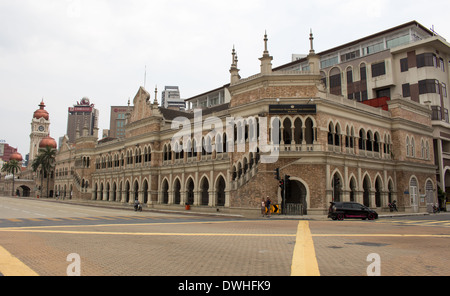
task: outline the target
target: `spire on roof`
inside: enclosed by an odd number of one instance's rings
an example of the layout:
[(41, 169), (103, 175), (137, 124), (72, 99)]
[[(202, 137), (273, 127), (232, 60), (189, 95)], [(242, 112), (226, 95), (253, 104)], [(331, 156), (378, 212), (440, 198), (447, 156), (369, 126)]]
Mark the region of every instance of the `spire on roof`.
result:
[(267, 43), (268, 41), (267, 34), (267, 30), (265, 30), (264, 41), (264, 55), (267, 54), (267, 55), (269, 54), (268, 49)]
[(158, 104), (157, 99), (157, 94), (158, 90), (157, 89), (157, 85), (155, 85), (155, 96), (153, 104)]
[(310, 29), (310, 49), (309, 53), (307, 57), (309, 65), (309, 71), (313, 74), (318, 75), (320, 72), (320, 57), (315, 53), (313, 45), (313, 41), (314, 37), (313, 36), (312, 29)]
[(309, 37), (310, 41), (310, 53), (314, 53), (315, 52), (313, 46), (313, 42), (314, 38), (313, 36), (312, 29), (310, 29), (310, 39)]
[(268, 47), (267, 43), (268, 45), (267, 31), (265, 31), (264, 40), (264, 49), (263, 56), (259, 59), (261, 62), (261, 73), (264, 74), (268, 74), (272, 73), (272, 65), (271, 61), (273, 60), (273, 57), (269, 55)]
[(232, 61), (231, 66), (234, 67), (232, 66), (237, 66), (235, 63), (236, 58), (235, 60), (236, 53), (235, 48), (235, 47), (233, 44), (232, 55)]
[(231, 76), (230, 79), (230, 83), (232, 84), (238, 81), (239, 81), (240, 77), (239, 74), (239, 70), (237, 66), (238, 62), (238, 60), (236, 52), (234, 45), (233, 44), (232, 55), (232, 63), (230, 68), (230, 72)]

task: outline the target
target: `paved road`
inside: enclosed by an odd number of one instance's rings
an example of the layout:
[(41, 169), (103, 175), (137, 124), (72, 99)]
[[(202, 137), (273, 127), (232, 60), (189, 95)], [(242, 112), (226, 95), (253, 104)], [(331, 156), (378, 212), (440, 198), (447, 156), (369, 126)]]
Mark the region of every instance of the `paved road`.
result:
[(131, 210), (99, 208), (26, 199), (0, 198), (0, 272), (4, 275), (16, 274), (45, 275), (64, 275), (77, 270), (73, 264), (80, 262), (80, 275), (162, 275), (183, 276), (202, 275), (225, 276), (358, 275), (376, 274), (387, 275), (450, 275), (450, 252), (447, 247), (450, 242), (450, 223), (448, 214), (432, 215), (425, 217), (412, 217), (381, 219), (376, 221), (313, 221), (273, 219), (250, 220), (225, 217), (202, 216), (148, 212), (135, 212)]

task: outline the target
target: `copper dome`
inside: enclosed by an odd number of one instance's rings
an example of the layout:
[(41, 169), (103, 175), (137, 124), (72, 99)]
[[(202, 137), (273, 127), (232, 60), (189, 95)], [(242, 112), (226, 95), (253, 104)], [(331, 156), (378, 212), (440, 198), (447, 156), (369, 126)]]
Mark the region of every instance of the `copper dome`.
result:
[(23, 160), (22, 155), (20, 153), (16, 152), (15, 152), (11, 154), (10, 159), (11, 160), (16, 160), (18, 162), (22, 162)]
[(40, 141), (39, 148), (45, 148), (49, 146), (50, 147), (54, 149), (58, 148), (57, 147), (57, 144), (55, 140), (52, 138), (53, 137), (47, 136)]
[(44, 109), (45, 107), (45, 105), (43, 101), (41, 101), (41, 103), (39, 105), (40, 109), (36, 110), (34, 113), (34, 118), (37, 119), (43, 118), (47, 120), (49, 120), (49, 113)]

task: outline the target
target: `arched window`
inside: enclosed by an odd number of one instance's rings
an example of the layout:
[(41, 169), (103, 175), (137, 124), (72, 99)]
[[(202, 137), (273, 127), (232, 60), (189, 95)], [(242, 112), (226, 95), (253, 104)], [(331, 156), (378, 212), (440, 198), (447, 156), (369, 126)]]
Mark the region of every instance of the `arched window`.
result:
[(378, 132), (375, 132), (374, 137), (374, 144), (373, 151), (378, 152), (380, 152), (380, 137)]
[(359, 134), (359, 150), (366, 150), (366, 145), (365, 147), (366, 142), (365, 141), (366, 135), (364, 129), (360, 129)]
[(311, 118), (307, 118), (305, 122), (306, 129), (305, 130), (305, 136), (306, 144), (310, 145), (314, 143), (315, 139), (314, 129), (314, 125), (312, 120)]
[(334, 141), (334, 145), (336, 146), (340, 146), (340, 139), (341, 129), (339, 123), (336, 123), (335, 132), (334, 138), (335, 137)]
[(366, 145), (366, 150), (369, 151), (373, 151), (373, 136), (371, 131), (370, 130), (367, 132)]
[(328, 135), (328, 145), (333, 145), (334, 141), (334, 128), (333, 123), (330, 122), (329, 124)]
[(284, 144), (288, 145), (291, 144), (292, 139), (292, 135), (291, 120), (288, 118), (286, 118), (283, 122), (283, 136)]

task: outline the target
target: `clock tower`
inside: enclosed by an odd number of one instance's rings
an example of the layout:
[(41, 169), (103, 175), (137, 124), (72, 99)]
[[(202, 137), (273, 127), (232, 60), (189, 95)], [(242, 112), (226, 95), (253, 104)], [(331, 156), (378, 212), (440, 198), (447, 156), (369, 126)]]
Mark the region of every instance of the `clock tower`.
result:
[(40, 108), (34, 112), (31, 124), (30, 144), (29, 161), (29, 166), (37, 155), (39, 149), (39, 145), (42, 139), (49, 136), (49, 125), (50, 127), (49, 113), (45, 110), (45, 106), (43, 99), (39, 105)]

